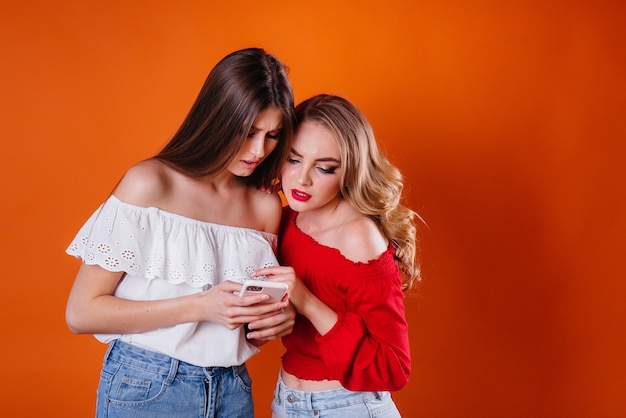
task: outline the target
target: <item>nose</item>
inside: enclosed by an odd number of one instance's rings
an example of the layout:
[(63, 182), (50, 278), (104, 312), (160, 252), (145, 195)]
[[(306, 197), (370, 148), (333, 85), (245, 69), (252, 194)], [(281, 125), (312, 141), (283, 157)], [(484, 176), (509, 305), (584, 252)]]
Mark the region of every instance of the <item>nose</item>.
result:
[(305, 186), (311, 184), (311, 178), (309, 174), (309, 170), (304, 167), (303, 167), (298, 174), (298, 179), (297, 177), (298, 184)]
[(265, 155), (265, 141), (263, 136), (257, 134), (249, 140), (248, 150), (254, 157), (258, 159), (262, 159)]

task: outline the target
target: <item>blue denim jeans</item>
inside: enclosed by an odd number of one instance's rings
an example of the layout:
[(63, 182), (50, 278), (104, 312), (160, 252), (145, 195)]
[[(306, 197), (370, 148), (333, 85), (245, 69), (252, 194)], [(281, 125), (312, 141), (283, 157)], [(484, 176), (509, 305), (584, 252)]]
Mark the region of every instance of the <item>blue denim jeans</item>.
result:
[(273, 418), (335, 417), (346, 418), (376, 417), (381, 418), (397, 418), (401, 416), (389, 392), (354, 392), (342, 388), (324, 391), (305, 392), (292, 389), (284, 385), (280, 373), (274, 394), (272, 405)]
[(166, 355), (143, 349), (118, 340), (111, 343), (106, 353), (97, 394), (96, 417), (124, 418), (189, 417), (200, 418), (209, 417), (230, 418), (235, 417), (246, 418), (255, 416), (251, 391), (251, 381), (245, 365), (230, 367), (220, 367), (208, 368), (196, 366), (177, 360)]

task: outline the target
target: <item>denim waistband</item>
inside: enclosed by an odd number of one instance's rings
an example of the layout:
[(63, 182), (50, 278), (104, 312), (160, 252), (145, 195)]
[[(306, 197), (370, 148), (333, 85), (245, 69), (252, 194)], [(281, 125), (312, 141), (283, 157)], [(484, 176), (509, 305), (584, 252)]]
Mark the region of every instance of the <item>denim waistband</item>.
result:
[(279, 373), (277, 388), (278, 392), (277, 395), (284, 402), (287, 409), (305, 409), (309, 410), (326, 409), (330, 404), (335, 408), (344, 407), (364, 403), (374, 399), (380, 399), (388, 394), (388, 392), (364, 392), (360, 391), (356, 392), (342, 388), (319, 391), (309, 392), (293, 389), (283, 383), (281, 374)]
[(194, 376), (214, 376), (227, 371), (232, 371), (236, 375), (246, 368), (245, 364), (229, 367), (206, 367), (198, 366), (178, 360), (167, 355), (150, 350), (145, 349), (119, 340), (115, 340), (110, 343), (104, 360), (110, 360), (122, 363), (156, 373), (167, 374), (171, 372), (173, 367), (177, 369), (176, 374), (181, 375)]

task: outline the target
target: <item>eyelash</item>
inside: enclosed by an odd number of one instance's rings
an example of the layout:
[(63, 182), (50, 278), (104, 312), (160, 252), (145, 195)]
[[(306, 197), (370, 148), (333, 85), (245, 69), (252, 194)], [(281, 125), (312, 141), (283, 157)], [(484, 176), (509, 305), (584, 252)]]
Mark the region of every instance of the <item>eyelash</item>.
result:
[[(335, 167), (330, 168), (316, 167), (319, 170), (324, 174), (334, 174), (337, 168)], [(286, 161), (290, 164), (298, 164), (300, 161), (291, 157), (288, 157)]]
[[(269, 133), (265, 135), (270, 139), (274, 140), (278, 140), (281, 138), (281, 134), (280, 133), (273, 135)], [(250, 138), (254, 136), (255, 134), (255, 132), (250, 131), (247, 137)]]

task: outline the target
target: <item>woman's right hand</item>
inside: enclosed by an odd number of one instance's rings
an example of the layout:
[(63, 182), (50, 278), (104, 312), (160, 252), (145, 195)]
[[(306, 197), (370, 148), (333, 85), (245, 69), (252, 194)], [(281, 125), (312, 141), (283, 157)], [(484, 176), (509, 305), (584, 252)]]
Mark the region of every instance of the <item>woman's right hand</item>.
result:
[(267, 300), (269, 296), (262, 294), (243, 296), (239, 296), (234, 293), (241, 290), (242, 284), (230, 281), (226, 281), (198, 294), (200, 301), (199, 309), (200, 315), (197, 321), (209, 321), (219, 323), (229, 329), (235, 329), (247, 323), (259, 320), (281, 313), (288, 304), (288, 302), (284, 301), (273, 303), (260, 303)]
[(268, 280), (282, 282), (288, 284), (288, 290), (289, 300), (294, 306), (299, 313), (307, 318), (321, 335), (326, 334), (336, 323), (338, 319), (338, 314), (312, 293), (301, 279), (296, 274), (295, 270), (289, 266), (273, 266), (260, 269), (255, 272), (255, 276), (267, 276)]
[(273, 266), (257, 270), (254, 275), (255, 277), (262, 276), (267, 276), (268, 280), (285, 283), (288, 287), (287, 293), (288, 293), (290, 302), (294, 304), (295, 308), (299, 311), (303, 308), (312, 295), (308, 288), (304, 284), (297, 276), (294, 269), (289, 266)]

